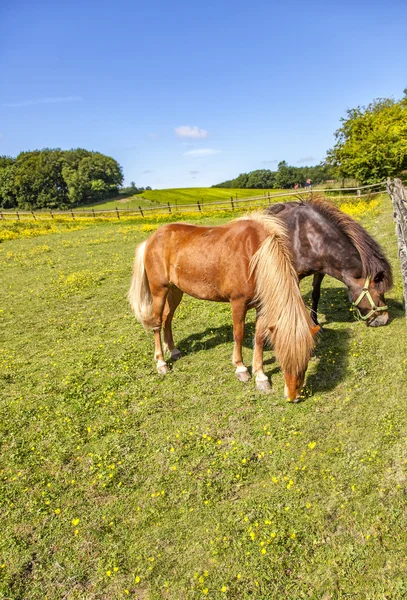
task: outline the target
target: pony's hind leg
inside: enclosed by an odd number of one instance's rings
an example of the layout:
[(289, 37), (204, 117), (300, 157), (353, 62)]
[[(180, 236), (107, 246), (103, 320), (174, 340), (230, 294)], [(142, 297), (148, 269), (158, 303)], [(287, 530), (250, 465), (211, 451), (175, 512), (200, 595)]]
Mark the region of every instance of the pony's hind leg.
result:
[(160, 374), (164, 374), (168, 372), (168, 367), (164, 358), (161, 336), (162, 318), (165, 303), (169, 288), (163, 287), (158, 289), (151, 289), (153, 299), (151, 324), (154, 333), (155, 349), (154, 357), (157, 362), (157, 369)]
[(183, 293), (179, 288), (171, 287), (167, 297), (163, 315), (164, 335), (164, 349), (169, 351), (171, 354), (171, 359), (174, 361), (178, 360), (181, 356), (181, 352), (175, 346), (172, 333), (172, 321), (175, 311), (182, 299)]
[(233, 325), (234, 346), (233, 355), (233, 363), (236, 368), (235, 373), (238, 379), (243, 382), (247, 382), (251, 377), (247, 368), (243, 363), (242, 350), (244, 335), (244, 327), (247, 310), (246, 303), (234, 301), (236, 302), (231, 301)]
[(257, 389), (268, 394), (271, 390), (271, 385), (268, 378), (263, 371), (263, 353), (265, 334), (265, 328), (261, 318), (257, 315), (256, 323), (254, 344), (253, 365), (252, 371), (255, 376)]

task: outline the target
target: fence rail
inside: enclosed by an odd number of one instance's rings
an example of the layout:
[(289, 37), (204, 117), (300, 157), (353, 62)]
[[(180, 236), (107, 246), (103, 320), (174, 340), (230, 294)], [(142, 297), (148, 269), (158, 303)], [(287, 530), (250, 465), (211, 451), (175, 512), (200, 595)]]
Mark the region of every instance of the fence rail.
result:
[(262, 195), (239, 199), (232, 196), (228, 199), (212, 202), (204, 202), (198, 199), (195, 203), (179, 204), (160, 204), (155, 207), (120, 208), (108, 209), (95, 209), (91, 208), (79, 210), (57, 211), (50, 210), (46, 212), (38, 211), (0, 211), (0, 220), (20, 220), (24, 219), (45, 220), (61, 217), (71, 218), (72, 220), (84, 218), (95, 218), (99, 217), (120, 219), (122, 217), (139, 215), (144, 218), (148, 215), (169, 214), (180, 212), (203, 212), (207, 210), (234, 210), (243, 206), (254, 207), (272, 203), (275, 199), (305, 196), (315, 193), (348, 192), (356, 192), (356, 194), (346, 194), (335, 198), (358, 198), (380, 191), (385, 185), (385, 181), (375, 184), (351, 188), (343, 188), (325, 189), (321, 188), (305, 189)]
[(387, 189), (392, 201), (394, 209), (394, 217), (396, 225), (396, 232), (398, 239), (399, 256), (401, 264), (401, 268), (403, 283), (404, 306), (407, 307), (407, 191), (399, 178), (392, 181), (388, 178), (387, 185)]

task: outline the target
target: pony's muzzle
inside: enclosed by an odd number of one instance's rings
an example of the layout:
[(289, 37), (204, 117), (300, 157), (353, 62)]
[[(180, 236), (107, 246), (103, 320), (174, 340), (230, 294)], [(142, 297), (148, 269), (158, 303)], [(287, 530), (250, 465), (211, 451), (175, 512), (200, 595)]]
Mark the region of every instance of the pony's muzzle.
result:
[(367, 326), (372, 327), (378, 327), (383, 326), (387, 324), (389, 320), (389, 314), (387, 311), (378, 315), (373, 319), (372, 320), (367, 322)]

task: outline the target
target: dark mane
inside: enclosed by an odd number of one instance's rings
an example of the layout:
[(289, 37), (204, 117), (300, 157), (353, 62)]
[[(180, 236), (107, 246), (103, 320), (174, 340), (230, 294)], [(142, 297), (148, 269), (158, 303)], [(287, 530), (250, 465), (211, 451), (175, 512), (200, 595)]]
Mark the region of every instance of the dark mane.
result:
[(382, 283), (383, 291), (389, 290), (393, 284), (392, 269), (379, 244), (369, 235), (365, 229), (349, 216), (341, 211), (336, 207), (326, 201), (319, 198), (315, 198), (307, 202), (313, 208), (335, 225), (346, 235), (357, 250), (361, 258), (363, 271), (363, 277), (370, 275), (373, 279), (378, 273), (383, 272), (383, 279)]

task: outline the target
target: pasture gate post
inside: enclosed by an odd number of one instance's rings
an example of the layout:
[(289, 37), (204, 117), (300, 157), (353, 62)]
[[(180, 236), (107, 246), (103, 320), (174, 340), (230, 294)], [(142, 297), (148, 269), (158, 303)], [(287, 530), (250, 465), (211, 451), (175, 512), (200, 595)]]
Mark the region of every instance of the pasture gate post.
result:
[(230, 199), (232, 210), (234, 210), (234, 205), (233, 198), (232, 195)]
[(142, 217), (144, 218), (144, 215), (142, 210), (140, 206), (138, 207)]
[(170, 203), (168, 201), (167, 205), (168, 204), (169, 215), (170, 214), (172, 213)]
[(407, 304), (407, 191), (404, 187), (400, 179), (395, 179), (393, 183), (388, 177), (387, 184), (387, 190), (392, 200), (394, 211), (394, 218), (396, 225), (396, 232), (398, 240), (399, 256), (401, 264), (401, 268), (403, 284), (404, 307), (406, 308)]
[(115, 209), (116, 211), (117, 217), (120, 221), (120, 215), (117, 207)]

